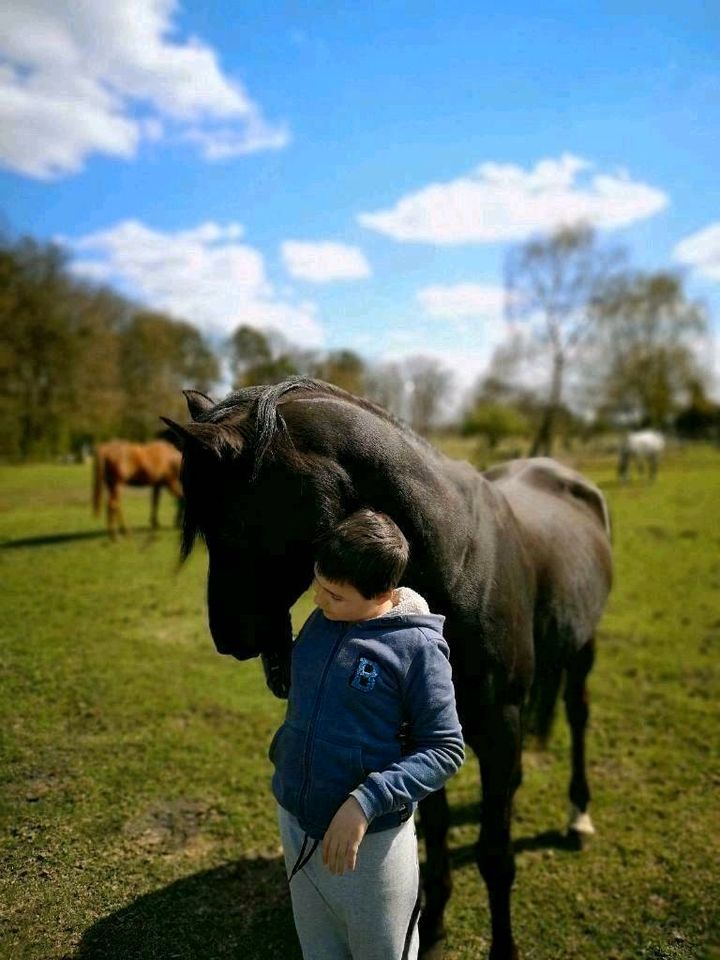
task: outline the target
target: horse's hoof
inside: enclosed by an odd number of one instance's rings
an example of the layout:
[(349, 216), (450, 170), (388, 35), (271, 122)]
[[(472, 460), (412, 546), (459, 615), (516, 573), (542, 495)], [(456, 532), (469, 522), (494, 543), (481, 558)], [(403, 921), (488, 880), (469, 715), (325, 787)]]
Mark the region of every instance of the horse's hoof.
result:
[(570, 806), (570, 813), (568, 827), (568, 834), (574, 833), (584, 837), (589, 837), (595, 835), (595, 829), (589, 814), (585, 811), (582, 811), (572, 803)]

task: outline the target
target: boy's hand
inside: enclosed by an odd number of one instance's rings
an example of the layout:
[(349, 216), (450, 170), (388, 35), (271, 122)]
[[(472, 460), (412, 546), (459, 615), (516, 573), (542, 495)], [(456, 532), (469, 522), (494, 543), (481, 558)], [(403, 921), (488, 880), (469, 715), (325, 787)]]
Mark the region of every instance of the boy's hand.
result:
[(346, 869), (352, 872), (355, 868), (358, 848), (368, 828), (368, 822), (357, 800), (353, 797), (348, 797), (334, 816), (323, 839), (322, 854), (324, 863), (332, 874), (342, 875)]

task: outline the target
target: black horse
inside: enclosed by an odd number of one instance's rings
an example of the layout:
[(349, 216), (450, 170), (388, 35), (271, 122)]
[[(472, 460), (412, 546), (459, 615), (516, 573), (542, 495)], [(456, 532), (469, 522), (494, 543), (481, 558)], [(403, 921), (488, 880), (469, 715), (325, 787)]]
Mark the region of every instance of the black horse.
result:
[[(521, 779), (521, 714), (524, 710), (540, 734), (547, 733), (563, 675), (566, 711), (572, 733), (571, 830), (591, 833), (583, 738), (588, 717), (586, 678), (593, 661), (594, 631), (609, 593), (611, 574), (608, 515), (601, 492), (580, 475), (549, 459), (516, 460), (481, 474), (467, 464), (448, 459), (376, 405), (322, 382), (296, 377), (274, 386), (245, 388), (217, 404), (195, 390), (186, 392), (192, 422), (182, 426), (166, 421), (184, 440), (182, 480), (186, 498), (182, 553), (187, 556), (199, 532), (209, 551), (208, 600), (210, 630), (218, 650), (243, 660), (262, 654), (271, 686), (281, 692), (291, 651), (290, 608), (313, 580), (313, 541), (332, 525), (363, 505), (385, 512), (396, 521), (408, 538), (412, 555), (404, 583), (422, 593), (432, 610), (445, 614), (459, 712), (466, 740), (479, 758), (482, 787), (482, 814), (475, 858), (488, 890), (492, 929), (491, 960), (511, 960), (518, 956), (511, 932), (510, 901), (515, 869), (510, 827), (512, 797)], [(443, 914), (451, 889), (447, 836), (449, 813), (444, 789), (421, 802), (420, 814), (427, 852), (422, 928), (422, 951), (431, 953), (444, 937)]]

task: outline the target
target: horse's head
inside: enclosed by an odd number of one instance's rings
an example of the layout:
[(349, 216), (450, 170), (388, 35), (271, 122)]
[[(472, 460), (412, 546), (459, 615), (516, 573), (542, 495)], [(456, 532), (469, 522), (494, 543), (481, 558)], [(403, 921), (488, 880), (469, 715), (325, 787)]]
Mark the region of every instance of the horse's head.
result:
[(273, 387), (244, 389), (217, 404), (195, 391), (186, 392), (192, 422), (182, 425), (166, 421), (181, 438), (183, 446), (182, 482), (185, 494), (185, 508), (182, 553), (187, 557), (198, 534), (205, 540), (209, 555), (208, 592), (209, 626), (218, 651), (243, 659), (286, 652), (291, 644), (290, 608), (311, 582), (313, 574), (313, 548), (316, 537), (343, 514), (343, 472), (329, 460), (293, 441), (285, 419), (276, 406), (282, 394), (300, 390), (308, 382), (299, 380)]

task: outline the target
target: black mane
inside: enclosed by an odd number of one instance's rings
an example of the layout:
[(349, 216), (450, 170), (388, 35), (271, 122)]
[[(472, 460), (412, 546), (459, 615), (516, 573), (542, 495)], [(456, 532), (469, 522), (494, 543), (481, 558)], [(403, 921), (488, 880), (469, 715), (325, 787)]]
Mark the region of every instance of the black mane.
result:
[[(279, 406), (288, 397), (309, 398), (322, 397), (335, 398), (365, 410), (392, 424), (425, 450), (437, 456), (437, 451), (406, 424), (373, 402), (354, 395), (332, 384), (307, 377), (295, 376), (276, 384), (246, 387), (230, 394), (205, 413), (196, 416), (196, 422), (216, 425), (231, 428), (235, 438), (241, 437), (243, 453), (252, 464), (250, 471), (250, 483), (256, 481), (269, 451), (297, 457), (298, 453), (294, 446)], [(191, 552), (197, 535), (203, 535), (202, 525), (187, 504), (182, 529), (181, 558), (186, 559)], [(220, 454), (228, 435), (219, 431), (216, 451)], [(183, 466), (183, 483), (188, 483), (187, 470)]]
[(354, 395), (330, 383), (303, 376), (295, 376), (276, 384), (264, 386), (251, 386), (234, 392), (218, 403), (205, 415), (200, 418), (203, 422), (241, 425), (241, 432), (250, 449), (253, 460), (253, 479), (257, 478), (265, 456), (279, 433), (288, 436), (285, 421), (278, 409), (280, 402), (290, 394), (302, 394), (309, 398), (318, 397), (332, 397), (342, 400), (376, 415), (387, 421), (428, 449), (434, 450), (428, 442), (416, 435), (407, 424), (371, 401)]

